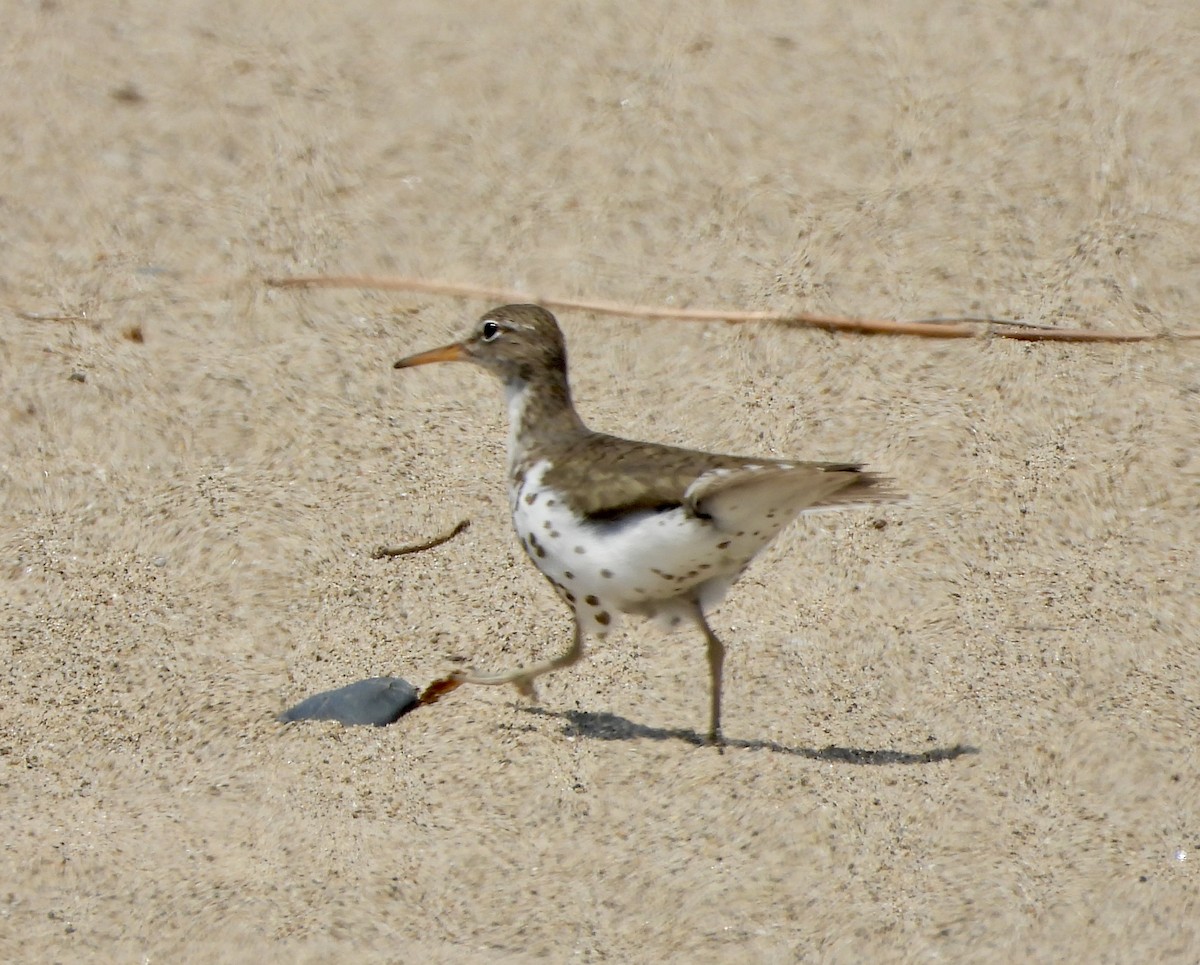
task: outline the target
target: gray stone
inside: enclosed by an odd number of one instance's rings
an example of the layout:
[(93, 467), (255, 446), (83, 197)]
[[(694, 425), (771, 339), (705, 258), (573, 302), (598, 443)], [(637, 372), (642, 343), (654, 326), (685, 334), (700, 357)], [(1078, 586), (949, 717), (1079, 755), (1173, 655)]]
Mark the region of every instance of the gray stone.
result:
[(335, 720), (346, 725), (367, 725), (384, 726), (394, 722), (418, 704), (418, 696), (415, 688), (404, 679), (393, 677), (376, 677), (355, 682), (343, 687), (311, 696), (278, 715), (278, 720), (284, 723), (305, 720)]

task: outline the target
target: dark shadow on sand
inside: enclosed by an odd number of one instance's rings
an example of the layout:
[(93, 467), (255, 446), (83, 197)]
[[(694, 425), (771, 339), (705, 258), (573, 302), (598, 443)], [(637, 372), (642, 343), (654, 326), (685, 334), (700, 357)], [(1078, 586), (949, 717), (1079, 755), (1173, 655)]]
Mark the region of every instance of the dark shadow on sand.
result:
[[(726, 736), (724, 743), (725, 748), (740, 748), (788, 754), (816, 761), (864, 765), (903, 765), (936, 763), (979, 753), (977, 748), (962, 744), (913, 752), (889, 749), (866, 749), (831, 745), (824, 748), (792, 747), (768, 740), (740, 739)], [(521, 710), (532, 715), (564, 721), (563, 734), (598, 740), (677, 740), (697, 746), (706, 746), (705, 737), (694, 730), (656, 728), (636, 723), (613, 713), (578, 711), (555, 711), (537, 707), (521, 706)]]

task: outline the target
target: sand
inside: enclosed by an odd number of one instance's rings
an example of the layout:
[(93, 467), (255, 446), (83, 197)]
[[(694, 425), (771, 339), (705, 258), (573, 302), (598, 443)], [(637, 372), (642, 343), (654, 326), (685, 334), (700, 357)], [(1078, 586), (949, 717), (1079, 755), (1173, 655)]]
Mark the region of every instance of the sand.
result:
[[(790, 310), (904, 318), (972, 313), (1136, 333), (1196, 329), (1200, 296), (1200, 14), (1192, 0), (1138, 3), (513, 3), (14, 2), (6, 8), (0, 78), (0, 615), (0, 958), (11, 961), (1200, 962), (1200, 536), (1200, 342), (1068, 345), (850, 337), (797, 329), (621, 320), (564, 311), (579, 409), (598, 429), (743, 454), (866, 461), (911, 494), (904, 506), (798, 522), (764, 554), (711, 619), (728, 643), (724, 755), (694, 745), (708, 708), (702, 641), (632, 622), (525, 702), (509, 689), (465, 688), (385, 729), (276, 723), (275, 713), (307, 695), (379, 674), (425, 684), (457, 665), (502, 670), (566, 646), (570, 618), (512, 537), (502, 483), (506, 421), (497, 385), (465, 365), (393, 372), (394, 359), (457, 337), (489, 302), (360, 291), (277, 291), (263, 280), (296, 273), (389, 273), (662, 305)], [(376, 561), (373, 548), (431, 538), (465, 518), (471, 528), (437, 550)]]

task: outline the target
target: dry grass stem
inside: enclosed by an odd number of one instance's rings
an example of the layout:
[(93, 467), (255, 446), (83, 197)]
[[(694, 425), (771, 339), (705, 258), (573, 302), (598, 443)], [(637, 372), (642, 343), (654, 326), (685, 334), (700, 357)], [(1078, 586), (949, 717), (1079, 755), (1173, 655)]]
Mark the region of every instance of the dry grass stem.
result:
[(589, 312), (604, 315), (678, 321), (721, 321), (732, 324), (757, 322), (808, 327), (847, 333), (912, 336), (943, 339), (993, 337), (1030, 341), (1088, 342), (1135, 342), (1200, 339), (1200, 331), (1166, 332), (1124, 332), (1089, 329), (1053, 328), (1016, 320), (981, 317), (956, 317), (910, 320), (868, 319), (801, 313), (785, 313), (715, 309), (694, 309), (628, 304), (612, 301), (539, 295), (503, 288), (404, 277), (351, 275), (345, 276), (303, 276), (268, 279), (268, 285), (284, 288), (349, 288), (411, 292), (458, 297), (468, 297), (508, 303), (537, 303), (553, 309)]

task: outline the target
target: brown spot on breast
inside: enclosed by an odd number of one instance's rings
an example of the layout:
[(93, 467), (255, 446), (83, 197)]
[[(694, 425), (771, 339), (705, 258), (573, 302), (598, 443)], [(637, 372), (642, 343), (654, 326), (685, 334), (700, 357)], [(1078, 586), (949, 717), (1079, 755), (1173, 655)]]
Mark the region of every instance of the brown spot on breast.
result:
[(582, 555), (586, 553), (585, 547), (581, 545), (576, 545), (574, 548), (574, 552), (577, 554)]
[(536, 501), (538, 497), (538, 493), (535, 491), (526, 494), (524, 498), (526, 504), (532, 506)]
[(606, 611), (600, 611), (595, 616), (596, 622), (603, 626), (609, 625), (611, 621), (611, 615)]
[(575, 576), (572, 571), (564, 571), (564, 578), (567, 580), (574, 580)]
[(596, 606), (599, 604), (599, 600), (597, 596), (593, 595), (589, 595), (585, 597), (585, 601), (588, 605), (592, 606)]
[(612, 578), (613, 572), (606, 568), (600, 569), (600, 576), (605, 579)]
[(727, 548), (731, 545), (732, 540), (726, 540), (717, 544), (717, 548), (723, 550)]

